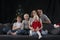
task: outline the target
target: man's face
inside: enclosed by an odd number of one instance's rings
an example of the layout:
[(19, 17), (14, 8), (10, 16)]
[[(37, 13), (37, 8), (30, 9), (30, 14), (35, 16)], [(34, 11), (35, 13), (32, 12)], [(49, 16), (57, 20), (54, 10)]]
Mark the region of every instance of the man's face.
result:
[(38, 15), (42, 15), (42, 10), (37, 10)]

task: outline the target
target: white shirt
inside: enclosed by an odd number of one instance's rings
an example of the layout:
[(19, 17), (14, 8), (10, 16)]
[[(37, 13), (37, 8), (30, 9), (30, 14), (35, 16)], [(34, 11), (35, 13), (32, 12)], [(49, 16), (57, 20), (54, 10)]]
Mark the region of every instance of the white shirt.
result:
[(13, 24), (13, 27), (20, 28), (22, 29), (22, 23), (18, 22), (17, 22)]

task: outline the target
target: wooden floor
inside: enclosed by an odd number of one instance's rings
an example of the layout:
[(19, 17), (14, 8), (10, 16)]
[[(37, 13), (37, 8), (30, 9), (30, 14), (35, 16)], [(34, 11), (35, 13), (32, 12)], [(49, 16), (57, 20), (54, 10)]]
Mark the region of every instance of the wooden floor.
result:
[[(26, 35), (14, 35), (16, 36), (10, 35), (0, 35), (0, 40), (39, 40), (38, 38), (34, 36), (35, 37), (33, 37)], [(48, 36), (43, 36), (40, 40), (60, 40), (60, 35), (46, 35)]]

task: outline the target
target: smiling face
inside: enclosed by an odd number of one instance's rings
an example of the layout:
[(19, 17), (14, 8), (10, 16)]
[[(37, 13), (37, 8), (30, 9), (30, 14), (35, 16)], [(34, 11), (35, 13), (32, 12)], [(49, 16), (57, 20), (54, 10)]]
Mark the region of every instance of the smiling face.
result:
[(34, 17), (34, 21), (39, 21), (39, 18), (36, 14)]
[(28, 20), (29, 19), (29, 15), (27, 14), (25, 14), (24, 17), (25, 20)]
[(42, 15), (43, 13), (43, 11), (38, 9), (37, 11), (38, 15)]
[(33, 16), (38, 14), (37, 13), (34, 9), (31, 14), (31, 16), (35, 17)]
[(21, 22), (21, 17), (19, 16), (17, 16), (17, 22)]

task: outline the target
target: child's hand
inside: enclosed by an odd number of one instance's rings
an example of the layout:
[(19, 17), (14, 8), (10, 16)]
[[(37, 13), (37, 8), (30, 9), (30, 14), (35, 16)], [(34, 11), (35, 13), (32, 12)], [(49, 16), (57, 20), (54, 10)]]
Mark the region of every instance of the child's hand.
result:
[(36, 29), (34, 29), (34, 32), (36, 32)]
[(37, 27), (36, 30), (37, 31), (41, 30)]
[(32, 31), (36, 32), (36, 29), (32, 29)]
[(31, 30), (34, 31), (34, 29)]

